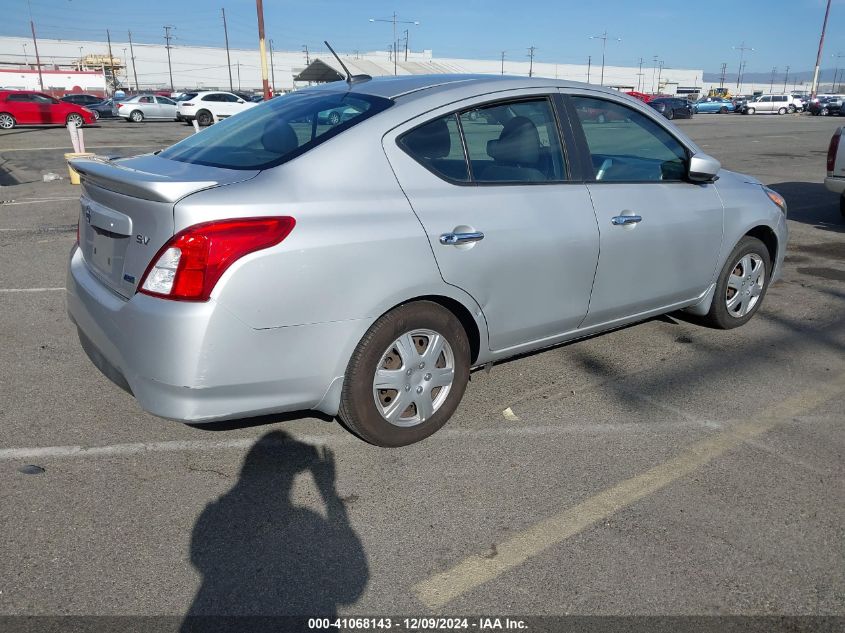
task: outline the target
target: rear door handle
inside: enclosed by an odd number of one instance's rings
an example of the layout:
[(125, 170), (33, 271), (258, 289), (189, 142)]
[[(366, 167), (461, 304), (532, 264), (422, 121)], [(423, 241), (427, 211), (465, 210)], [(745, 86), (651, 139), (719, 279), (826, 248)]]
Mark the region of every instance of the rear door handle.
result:
[(638, 215), (623, 215), (619, 216), (614, 216), (611, 220), (613, 225), (620, 226), (630, 225), (638, 223), (642, 221), (642, 216)]
[(444, 245), (457, 245), (474, 243), (484, 239), (484, 234), (481, 232), (466, 232), (464, 233), (448, 233), (442, 234), (439, 238), (440, 243)]

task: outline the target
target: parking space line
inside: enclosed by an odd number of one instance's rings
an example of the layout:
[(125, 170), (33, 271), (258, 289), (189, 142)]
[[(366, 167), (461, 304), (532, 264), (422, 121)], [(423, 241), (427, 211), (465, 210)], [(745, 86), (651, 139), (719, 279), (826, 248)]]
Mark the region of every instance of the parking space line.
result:
[[(10, 461), (49, 458), (115, 457), (145, 453), (229, 450), (249, 448), (257, 441), (258, 437), (224, 440), (179, 440), (156, 442), (146, 442), (93, 446), (71, 445), (55, 446), (7, 448), (0, 449), (0, 463)], [(662, 431), (676, 431), (682, 428), (700, 428), (699, 424), (677, 422), (640, 425), (624, 423), (606, 423), (559, 426), (544, 425), (532, 426), (496, 427), (477, 429), (442, 429), (426, 442), (451, 442), (457, 439), (487, 439), (501, 437), (529, 438), (534, 437), (550, 437), (577, 434), (609, 434)], [(318, 445), (335, 445), (361, 444), (361, 440), (349, 433), (295, 435), (296, 441)]]
[(46, 287), (42, 288), (0, 288), (0, 293), (26, 293), (47, 292), (64, 291), (67, 289), (63, 287)]
[(458, 597), (492, 580), (635, 502), (662, 489), (748, 440), (759, 436), (802, 413), (809, 411), (845, 392), (845, 373), (832, 380), (810, 388), (765, 409), (753, 418), (741, 421), (712, 436), (694, 443), (678, 456), (601, 492), (586, 500), (538, 523), (498, 544), (496, 556), (472, 555), (451, 568), (415, 585), (412, 590), (422, 603), (431, 608), (441, 607)]
[[(72, 148), (64, 147), (57, 147), (15, 148), (0, 149), (0, 153), (24, 151), (62, 151), (67, 152), (72, 151)], [(140, 148), (161, 147), (161, 144), (155, 145), (142, 145), (124, 144), (122, 145), (106, 145), (90, 146), (86, 145), (86, 148), (90, 150), (97, 149), (122, 148)]]
[(16, 201), (0, 202), (0, 207), (13, 206), (25, 204), (43, 203), (45, 202), (64, 201), (79, 200), (79, 196), (73, 196), (71, 197), (57, 197), (38, 199)]

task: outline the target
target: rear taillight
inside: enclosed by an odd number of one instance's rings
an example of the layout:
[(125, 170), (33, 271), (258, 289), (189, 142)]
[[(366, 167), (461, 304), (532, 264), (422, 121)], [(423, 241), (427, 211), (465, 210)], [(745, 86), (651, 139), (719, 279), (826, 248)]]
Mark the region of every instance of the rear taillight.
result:
[(295, 226), (295, 218), (287, 216), (281, 217), (251, 218), (210, 222), (192, 226), (174, 235), (159, 251), (149, 265), (140, 282), (138, 292), (167, 299), (190, 301), (206, 301), (223, 273), (236, 261), (247, 254), (279, 244), (288, 236)]
[(828, 173), (832, 174), (834, 170), (836, 157), (838, 151), (840, 140), (842, 133), (842, 128), (838, 128), (831, 139), (827, 155), (827, 162), (826, 167)]
[(124, 104), (122, 103), (117, 103), (117, 107), (118, 109), (122, 107), (123, 107)]

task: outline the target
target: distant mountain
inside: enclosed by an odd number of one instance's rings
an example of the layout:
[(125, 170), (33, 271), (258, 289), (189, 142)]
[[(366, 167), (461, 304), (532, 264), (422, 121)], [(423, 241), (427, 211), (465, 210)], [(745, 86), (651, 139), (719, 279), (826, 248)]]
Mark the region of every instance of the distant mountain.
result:
[[(771, 81), (771, 72), (747, 72), (743, 74), (743, 82), (752, 83), (765, 83)], [(813, 71), (791, 71), (789, 73), (789, 82), (811, 82), (813, 77)], [(820, 82), (828, 83), (834, 80), (834, 74), (837, 69), (833, 68), (823, 68), (820, 72)], [(719, 82), (721, 77), (719, 72), (703, 72), (703, 81), (708, 82)], [(735, 82), (737, 77), (737, 68), (732, 69), (728, 68), (725, 75), (725, 83)], [(782, 68), (775, 75), (775, 83), (779, 81), (783, 82), (785, 75)], [(837, 82), (841, 81), (845, 84), (845, 71), (840, 67)]]

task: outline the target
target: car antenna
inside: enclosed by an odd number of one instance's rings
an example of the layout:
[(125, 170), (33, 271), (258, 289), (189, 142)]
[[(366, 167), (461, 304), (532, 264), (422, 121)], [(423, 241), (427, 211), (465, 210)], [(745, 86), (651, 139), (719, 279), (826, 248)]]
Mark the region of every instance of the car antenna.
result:
[(346, 74), (346, 78), (345, 81), (349, 84), (370, 80), (371, 76), (364, 74), (355, 75), (353, 76), (341, 59), (328, 42), (329, 41), (324, 41), (324, 43), (343, 69)]

